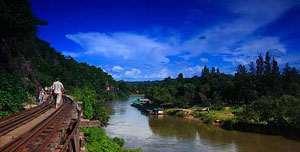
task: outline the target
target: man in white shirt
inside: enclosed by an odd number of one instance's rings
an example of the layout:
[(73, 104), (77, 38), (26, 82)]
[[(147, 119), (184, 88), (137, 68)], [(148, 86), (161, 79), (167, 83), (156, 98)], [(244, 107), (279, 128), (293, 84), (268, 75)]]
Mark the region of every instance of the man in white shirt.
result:
[(56, 78), (56, 82), (54, 82), (52, 86), (53, 90), (54, 95), (53, 93), (54, 98), (56, 101), (56, 108), (58, 108), (58, 106), (60, 103), (62, 96), (63, 90), (64, 92), (64, 87), (62, 83), (61, 83), (59, 78)]

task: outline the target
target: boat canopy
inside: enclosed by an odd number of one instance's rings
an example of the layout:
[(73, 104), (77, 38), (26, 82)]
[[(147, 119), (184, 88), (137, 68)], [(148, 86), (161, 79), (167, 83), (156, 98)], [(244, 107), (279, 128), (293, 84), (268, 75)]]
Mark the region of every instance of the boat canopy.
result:
[(163, 111), (165, 109), (161, 108), (154, 108), (155, 111)]
[(143, 103), (139, 102), (141, 101), (135, 100), (134, 99), (133, 104), (140, 105)]

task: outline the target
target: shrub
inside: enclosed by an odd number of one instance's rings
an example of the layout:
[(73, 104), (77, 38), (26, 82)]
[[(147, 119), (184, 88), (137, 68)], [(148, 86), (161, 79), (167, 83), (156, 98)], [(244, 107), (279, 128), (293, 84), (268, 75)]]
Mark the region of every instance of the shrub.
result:
[(204, 112), (206, 113), (200, 112), (195, 112), (194, 115), (195, 117), (199, 117), (202, 122), (207, 123), (211, 123), (216, 119), (212, 118), (214, 117), (212, 116), (208, 113)]
[(113, 142), (117, 144), (121, 147), (123, 147), (124, 143), (125, 143), (124, 139), (116, 137), (115, 136), (112, 140)]
[(87, 151), (92, 152), (121, 152), (122, 150), (122, 149), (117, 143), (113, 142), (113, 140), (108, 137), (105, 132), (104, 129), (98, 127), (94, 127), (92, 128), (83, 128), (82, 130), (85, 134), (85, 138)]
[(88, 152), (140, 152), (140, 150), (138, 149), (132, 149), (134, 150), (128, 149), (122, 149), (122, 147), (124, 143), (124, 139), (115, 137), (115, 138), (112, 139), (107, 136), (104, 129), (99, 127), (94, 127), (90, 128), (81, 128), (81, 131), (85, 133), (86, 148)]
[(298, 98), (288, 95), (284, 95), (278, 99), (274, 99), (269, 97), (264, 97), (259, 99), (255, 101), (250, 105), (245, 107), (243, 111), (238, 111), (236, 114), (238, 120), (241, 121), (255, 123), (273, 124), (279, 127), (289, 127), (296, 128), (300, 129), (300, 111), (299, 113), (300, 105), (300, 101)]
[(23, 102), (27, 99), (24, 86), (20, 78), (14, 75), (13, 75), (6, 73), (0, 73), (0, 118), (2, 118), (8, 115), (12, 114), (17, 113), (24, 109), (22, 105)]
[(185, 116), (185, 112), (183, 111), (178, 111), (176, 114), (176, 116), (183, 117)]
[(99, 120), (100, 120), (102, 126), (107, 126), (109, 121), (109, 117), (104, 107), (104, 101), (95, 101), (93, 107), (94, 107), (94, 111), (93, 115), (94, 114), (93, 118)]
[(167, 109), (166, 111), (165, 109), (165, 114), (170, 115), (177, 115), (175, 114), (181, 110), (175, 109)]

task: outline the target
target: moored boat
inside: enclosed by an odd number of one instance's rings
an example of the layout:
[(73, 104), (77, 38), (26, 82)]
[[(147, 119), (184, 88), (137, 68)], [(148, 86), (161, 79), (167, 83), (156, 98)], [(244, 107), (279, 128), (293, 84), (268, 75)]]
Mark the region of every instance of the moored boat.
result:
[(148, 99), (142, 98), (140, 99), (134, 100), (131, 105), (132, 106), (137, 108), (141, 111), (149, 114), (156, 115), (162, 115), (164, 111), (164, 109), (160, 107), (154, 106), (156, 105), (151, 104), (151, 101)]

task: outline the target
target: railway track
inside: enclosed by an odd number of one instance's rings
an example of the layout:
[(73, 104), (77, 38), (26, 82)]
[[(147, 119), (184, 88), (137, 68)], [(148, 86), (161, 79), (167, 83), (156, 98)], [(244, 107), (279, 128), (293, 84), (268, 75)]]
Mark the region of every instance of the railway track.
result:
[(0, 120), (0, 136), (2, 136), (17, 128), (30, 121), (34, 119), (43, 113), (44, 113), (50, 109), (54, 104), (54, 102), (51, 102), (51, 98), (50, 98), (42, 104), (36, 107), (32, 108), (28, 110), (25, 110), (19, 113), (12, 115)]
[[(63, 104), (54, 112), (48, 117), (32, 128), (31, 130), (16, 138), (0, 148), (0, 152), (25, 151), (55, 151), (58, 149), (61, 151), (71, 150), (69, 146), (71, 139), (78, 130), (80, 119), (80, 111), (75, 107), (77, 106), (69, 97), (63, 96)], [(4, 126), (2, 128), (1, 134), (6, 134), (3, 132), (10, 132), (7, 130), (13, 130), (6, 127), (14, 125), (20, 126), (28, 121), (27, 119), (32, 119), (48, 109), (49, 110), (54, 102), (50, 102), (40, 106), (33, 109), (0, 121), (0, 126)], [(35, 116), (28, 116), (33, 115)]]

